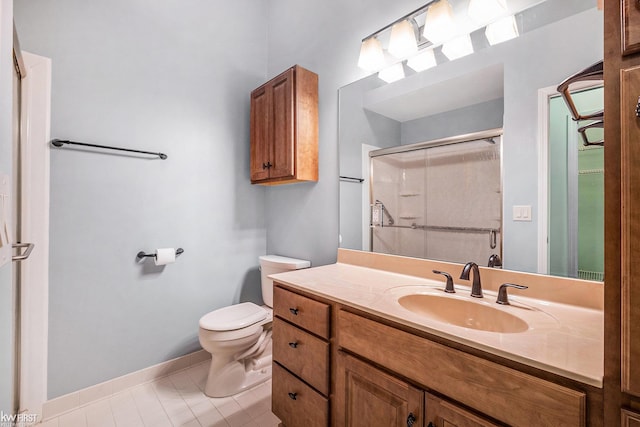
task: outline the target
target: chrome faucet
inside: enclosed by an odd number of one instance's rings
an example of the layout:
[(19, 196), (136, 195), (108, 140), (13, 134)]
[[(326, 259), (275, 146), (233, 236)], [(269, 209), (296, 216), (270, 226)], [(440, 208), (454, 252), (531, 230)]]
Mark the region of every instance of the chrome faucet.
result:
[(481, 298), (483, 297), (481, 285), (480, 274), (478, 265), (474, 262), (468, 262), (463, 268), (460, 278), (464, 280), (469, 280), (469, 275), (471, 270), (473, 270), (473, 277), (471, 295), (472, 297)]

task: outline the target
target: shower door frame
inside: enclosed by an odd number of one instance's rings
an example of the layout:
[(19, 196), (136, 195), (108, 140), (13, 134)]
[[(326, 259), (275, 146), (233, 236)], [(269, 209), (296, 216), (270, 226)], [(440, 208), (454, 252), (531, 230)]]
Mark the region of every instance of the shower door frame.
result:
[[(503, 128), (495, 128), (482, 131), (465, 134), (417, 143), (405, 145), (396, 146), (370, 151), (368, 160), (369, 164), (369, 172), (368, 176), (369, 186), (369, 205), (371, 206), (373, 199), (373, 182), (374, 174), (371, 159), (375, 157), (420, 150), (462, 143), (495, 138), (500, 138), (500, 180), (501, 202), (500, 241), (500, 257), (503, 258), (504, 232), (504, 213), (503, 174), (504, 170), (503, 163), (503, 153), (504, 133)], [(369, 252), (373, 252), (373, 228), (371, 225), (371, 217), (369, 217)]]

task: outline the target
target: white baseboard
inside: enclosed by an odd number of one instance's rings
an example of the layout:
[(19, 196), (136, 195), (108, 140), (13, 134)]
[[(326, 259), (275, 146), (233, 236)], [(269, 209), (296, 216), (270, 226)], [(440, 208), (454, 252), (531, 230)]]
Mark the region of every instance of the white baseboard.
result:
[(126, 389), (132, 387), (153, 381), (210, 359), (211, 355), (204, 350), (200, 350), (120, 377), (119, 377), (47, 401), (43, 404), (42, 411), (42, 419), (45, 420), (52, 418), (102, 399), (109, 397)]

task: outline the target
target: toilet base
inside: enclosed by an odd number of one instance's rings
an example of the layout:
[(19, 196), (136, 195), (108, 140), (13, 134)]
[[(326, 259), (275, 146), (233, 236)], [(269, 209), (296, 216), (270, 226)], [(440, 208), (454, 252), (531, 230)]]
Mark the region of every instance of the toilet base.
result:
[(270, 379), (272, 375), (272, 369), (271, 365), (272, 357), (271, 353), (256, 359), (254, 358), (229, 363), (222, 368), (212, 360), (204, 391), (207, 396), (218, 398), (231, 396), (258, 385)]

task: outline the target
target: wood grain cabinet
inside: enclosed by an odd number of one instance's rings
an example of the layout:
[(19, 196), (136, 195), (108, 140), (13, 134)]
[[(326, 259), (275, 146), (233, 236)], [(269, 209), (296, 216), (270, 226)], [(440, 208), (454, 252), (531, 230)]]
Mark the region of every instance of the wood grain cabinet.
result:
[(272, 409), (286, 427), (308, 426), (363, 427), (377, 426), (394, 427), (496, 427), (506, 425), (517, 427), (543, 426), (596, 427), (603, 425), (597, 410), (601, 396), (596, 390), (549, 374), (537, 376), (449, 346), (370, 314), (364, 314), (331, 299), (317, 297), (276, 282), (274, 290), (273, 357), (273, 382)]
[(335, 406), (337, 426), (350, 427), (366, 427), (375, 426), (398, 427), (424, 427), (424, 392), (413, 386), (368, 364), (339, 351), (337, 359)]
[(250, 133), (251, 144), (250, 153), (250, 177), (252, 183), (269, 185), (318, 180), (318, 76), (314, 73), (296, 65), (251, 92)]
[(285, 426), (290, 427), (304, 426), (327, 427), (329, 423), (330, 365), (329, 341), (330, 309), (329, 305), (275, 286), (274, 292), (273, 353), (272, 410)]
[(426, 427), (498, 427), (498, 425), (480, 417), (464, 409), (459, 406), (430, 394), (426, 392), (425, 397), (426, 414), (425, 419)]

